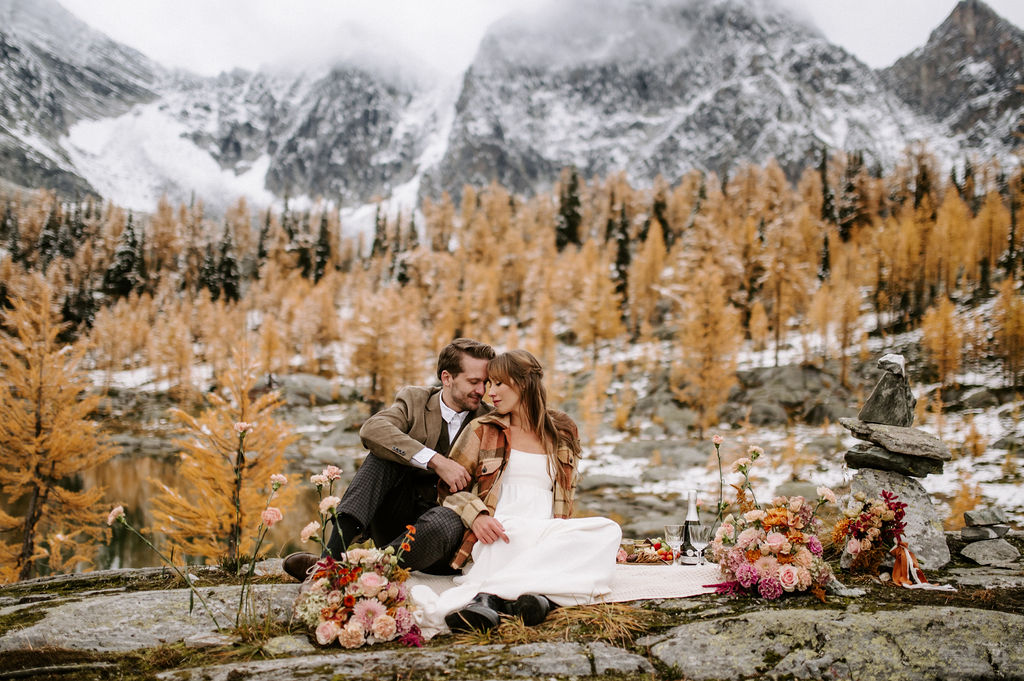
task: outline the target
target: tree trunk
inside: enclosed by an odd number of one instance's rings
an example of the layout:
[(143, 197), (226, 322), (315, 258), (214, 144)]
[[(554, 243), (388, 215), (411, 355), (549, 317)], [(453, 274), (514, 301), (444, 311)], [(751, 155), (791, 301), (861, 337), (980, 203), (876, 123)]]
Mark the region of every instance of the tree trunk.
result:
[(38, 486), (33, 486), (25, 519), (22, 550), (18, 558), (19, 576), (19, 581), (27, 579), (31, 576), (32, 568), (32, 557), (34, 549), (35, 528), (40, 516), (43, 505), (40, 501), (40, 490)]

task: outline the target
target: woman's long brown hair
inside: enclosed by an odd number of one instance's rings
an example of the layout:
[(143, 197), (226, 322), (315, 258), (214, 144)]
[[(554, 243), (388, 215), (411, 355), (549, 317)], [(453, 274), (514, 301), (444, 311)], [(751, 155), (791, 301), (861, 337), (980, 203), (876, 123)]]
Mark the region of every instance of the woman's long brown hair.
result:
[(490, 380), (513, 385), (518, 392), (523, 409), (525, 428), (539, 437), (548, 456), (550, 470), (559, 486), (568, 491), (571, 482), (558, 464), (556, 453), (560, 444), (566, 444), (576, 456), (580, 454), (579, 440), (574, 437), (572, 420), (563, 414), (549, 411), (546, 402), (546, 390), (543, 384), (544, 369), (534, 355), (524, 350), (513, 350), (498, 355), (489, 361), (488, 372)]

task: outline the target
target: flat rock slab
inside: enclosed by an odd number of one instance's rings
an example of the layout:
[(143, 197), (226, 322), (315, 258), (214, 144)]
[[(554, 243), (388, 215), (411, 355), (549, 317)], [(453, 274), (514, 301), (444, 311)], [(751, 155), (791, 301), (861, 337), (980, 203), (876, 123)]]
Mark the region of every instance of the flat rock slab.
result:
[(863, 422), (859, 419), (841, 418), (840, 423), (859, 439), (866, 440), (895, 453), (934, 459), (943, 462), (950, 461), (952, 456), (948, 446), (936, 437), (926, 432), (913, 428)]
[(1013, 564), (1009, 566), (995, 566), (983, 568), (972, 568), (968, 569), (958, 568), (950, 570), (946, 580), (962, 588), (1005, 589), (1016, 588), (1024, 588), (1024, 572), (1019, 565)]
[(961, 550), (960, 554), (982, 565), (989, 566), (1015, 562), (1020, 556), (1020, 552), (1011, 544), (1002, 538), (986, 540), (972, 543)]
[(1007, 523), (1008, 521), (1004, 511), (1000, 507), (977, 509), (964, 512), (964, 520), (966, 525), (970, 527), (996, 525)]
[(891, 471), (913, 477), (922, 478), (932, 473), (941, 473), (943, 469), (942, 461), (930, 458), (895, 453), (877, 445), (866, 443), (858, 443), (845, 453), (845, 461), (850, 468), (870, 468)]
[(966, 542), (972, 542), (1000, 538), (1006, 535), (1010, 529), (1008, 525), (989, 525), (985, 526), (964, 527), (961, 531), (961, 539)]
[(451, 646), (443, 650), (430, 649), (344, 650), (333, 648), (322, 654), (275, 660), (265, 660), (165, 672), (156, 677), (166, 681), (231, 681), (235, 679), (250, 681), (273, 681), (305, 679), (360, 679), (405, 678), (413, 668), (420, 677), (449, 676), (453, 678), (513, 678), (586, 677), (654, 675), (654, 668), (646, 658), (603, 643), (536, 643), (520, 645)]
[[(29, 608), (46, 610), (43, 619), (27, 627), (0, 634), (0, 651), (46, 647), (103, 652), (126, 652), (181, 641), (193, 641), (198, 646), (207, 641), (222, 643), (216, 627), (197, 598), (189, 615), (189, 589), (172, 589), (168, 590), (120, 593), (82, 598), (82, 595), (43, 602), (27, 603), (0, 608), (0, 616)], [(293, 604), (299, 592), (299, 583), (278, 585), (255, 585), (252, 589), (256, 610), (262, 618), (269, 611), (274, 621), (286, 622), (290, 619)], [(199, 591), (210, 606), (220, 625), (226, 629), (234, 626), (241, 586), (219, 587), (201, 587)]]
[(678, 626), (663, 635), (644, 638), (637, 643), (648, 646), (652, 655), (676, 671), (677, 677), (692, 680), (785, 678), (872, 681), (916, 681), (939, 679), (1021, 678), (1024, 674), (1024, 616), (1004, 612), (940, 607), (916, 607), (905, 610), (882, 610), (860, 613), (824, 609), (810, 610), (763, 611)]

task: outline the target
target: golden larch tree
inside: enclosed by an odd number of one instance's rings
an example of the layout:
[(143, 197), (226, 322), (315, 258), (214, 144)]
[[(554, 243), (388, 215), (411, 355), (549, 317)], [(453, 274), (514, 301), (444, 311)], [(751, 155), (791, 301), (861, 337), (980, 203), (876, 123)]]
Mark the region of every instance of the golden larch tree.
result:
[(56, 340), (63, 327), (54, 306), (52, 288), (37, 274), (29, 280), (31, 287), (23, 297), (12, 296), (12, 307), (4, 313), (4, 323), (13, 335), (0, 335), (0, 459), (0, 489), (10, 504), (24, 503), (26, 510), (23, 519), (0, 513), (0, 583), (29, 578), (37, 571), (37, 560), (46, 559), (53, 570), (73, 569), (80, 563), (89, 564), (94, 556), (97, 542), (106, 538), (105, 509), (99, 506), (105, 490), (99, 487), (75, 492), (74, 488), (81, 473), (104, 463), (117, 453), (117, 449), (100, 430), (99, 425), (89, 417), (100, 401), (99, 395), (87, 393), (92, 385), (80, 365), (85, 352), (85, 345), (66, 346)]
[(994, 310), (994, 331), (995, 341), (994, 354), (1001, 360), (1005, 374), (1012, 386), (1018, 386), (1024, 367), (1024, 296), (1016, 289), (1012, 280), (1007, 279), (1001, 284)]
[(673, 365), (671, 385), (674, 394), (680, 401), (690, 404), (698, 413), (698, 437), (702, 438), (704, 430), (717, 422), (717, 414), (735, 380), (736, 352), (742, 342), (737, 311), (728, 303), (727, 294), (722, 285), (723, 276), (720, 268), (712, 258), (706, 257), (701, 267), (701, 276), (692, 279), (692, 287), (686, 294), (677, 352), (678, 359)]
[[(197, 416), (172, 408), (171, 415), (181, 426), (182, 437), (174, 441), (180, 449), (181, 486), (172, 487), (158, 480), (151, 481), (161, 490), (152, 501), (154, 523), (150, 530), (164, 535), (177, 552), (235, 565), (254, 548), (256, 528), (270, 490), (270, 475), (284, 471), (284, 450), (298, 438), (289, 424), (275, 418), (274, 413), (283, 403), (276, 391), (258, 394), (257, 385), (259, 378), (258, 362), (248, 352), (245, 342), (233, 355), (226, 368), (216, 379), (226, 397), (216, 391), (207, 395), (210, 406)], [(286, 509), (298, 491), (293, 484), (278, 491), (274, 503)], [(239, 432), (246, 423), (252, 428), (246, 432)]]
[(929, 308), (924, 317), (922, 324), (922, 341), (936, 368), (939, 382), (944, 386), (948, 385), (960, 367), (963, 347), (963, 332), (956, 316), (955, 306), (948, 298), (943, 297), (936, 306)]

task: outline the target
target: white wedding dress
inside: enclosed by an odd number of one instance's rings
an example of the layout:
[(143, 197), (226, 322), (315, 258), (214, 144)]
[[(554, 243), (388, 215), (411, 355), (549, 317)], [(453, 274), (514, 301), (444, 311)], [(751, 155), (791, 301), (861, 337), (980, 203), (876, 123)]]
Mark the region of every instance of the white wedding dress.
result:
[(455, 579), (456, 586), (437, 594), (428, 586), (418, 585), (411, 588), (411, 597), (422, 610), (416, 617), (425, 639), (448, 631), (443, 618), (449, 613), (464, 607), (479, 593), (489, 593), (510, 601), (525, 593), (542, 594), (560, 606), (579, 605), (593, 603), (610, 592), (615, 566), (615, 557), (621, 541), (621, 529), (614, 521), (602, 517), (559, 519), (552, 518), (552, 486), (547, 456), (512, 449), (501, 482), (500, 496), (494, 515), (501, 522), (510, 541), (499, 540), (491, 544), (476, 543), (472, 551), (473, 561), (465, 574)]

